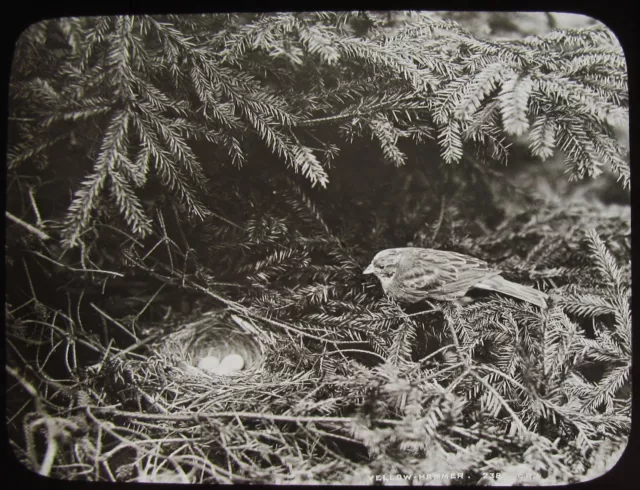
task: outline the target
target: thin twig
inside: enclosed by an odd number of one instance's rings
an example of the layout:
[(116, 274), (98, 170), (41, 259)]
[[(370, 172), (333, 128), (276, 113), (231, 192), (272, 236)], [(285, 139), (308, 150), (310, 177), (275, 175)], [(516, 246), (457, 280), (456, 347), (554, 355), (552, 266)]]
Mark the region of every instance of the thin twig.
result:
[[(24, 323), (32, 323), (46, 326), (53, 330), (57, 331), (61, 335), (66, 337), (67, 333), (59, 327), (53, 324), (38, 320), (26, 319), (28, 320), (24, 320)], [(76, 340), (76, 341), (98, 353), (102, 353), (104, 351), (89, 342), (79, 337)]]
[(106, 274), (118, 277), (125, 277), (125, 275), (121, 273), (110, 271), (98, 269), (77, 268), (66, 265), (59, 262), (36, 251), (30, 251), (35, 255), (48, 261), (49, 261), (58, 266), (74, 272), (89, 272)]
[[(101, 413), (116, 416), (126, 417), (132, 419), (155, 420), (190, 421), (198, 422), (204, 419), (211, 419), (229, 417), (239, 417), (247, 419), (264, 420), (276, 422), (307, 423), (335, 423), (348, 424), (357, 422), (358, 419), (353, 417), (334, 417), (312, 416), (287, 416), (264, 413), (246, 412), (222, 412), (178, 414), (154, 414), (138, 412), (131, 412), (114, 409), (106, 407), (86, 407), (97, 413)], [(400, 425), (402, 421), (387, 419), (380, 419), (375, 422), (391, 425)]]
[(454, 379), (448, 386), (445, 392), (445, 394), (447, 394), (452, 393), (455, 387), (471, 372), (471, 368), (467, 366), (467, 369), (464, 370), (464, 372)]
[(403, 315), (403, 318), (408, 318), (425, 314), (430, 313), (436, 311), (441, 311), (438, 309), (431, 309), (427, 310), (424, 310), (419, 312), (408, 314)]
[(47, 447), (43, 461), (38, 472), (41, 476), (49, 476), (58, 451), (58, 444), (56, 440), (56, 433), (55, 422), (49, 419), (46, 420), (47, 434)]
[(130, 353), (134, 350), (140, 347), (150, 343), (163, 335), (161, 333), (157, 333), (148, 337), (143, 340), (131, 345), (128, 347), (120, 351), (112, 357), (116, 358), (120, 357), (126, 354)]
[(36, 298), (31, 298), (21, 305), (14, 308), (15, 309), (9, 310), (9, 314), (12, 315), (13, 315), (19, 310), (29, 305), (36, 300), (34, 299)]
[(237, 224), (222, 216), (217, 214), (210, 210), (209, 209), (209, 213), (213, 216), (245, 232), (245, 228)]
[(112, 322), (131, 337), (138, 342), (139, 340), (133, 333), (128, 330), (121, 324), (116, 320), (110, 316), (105, 312), (99, 308), (93, 303), (90, 303), (90, 306), (93, 308), (101, 315)]
[[(186, 237), (183, 230), (182, 229), (181, 222), (177, 207), (174, 201), (171, 204), (172, 211), (173, 210), (175, 221), (179, 234), (182, 239), (184, 244), (187, 249), (187, 253), (190, 246)], [(164, 223), (163, 225), (163, 231), (167, 231), (165, 230), (164, 229)]]
[(384, 362), (388, 361), (383, 357), (375, 352), (357, 349), (339, 349), (341, 350), (329, 351), (325, 351), (324, 353), (325, 355), (329, 355), (339, 353), (349, 352), (360, 353), (377, 357)]
[(158, 220), (160, 224), (162, 229), (163, 235), (162, 241), (166, 244), (169, 261), (171, 265), (171, 270), (173, 273), (174, 267), (173, 256), (171, 250), (170, 243), (175, 244), (178, 249), (177, 244), (169, 237), (166, 229), (165, 220), (160, 208), (157, 208), (157, 212)]
[(32, 397), (36, 399), (36, 403), (38, 406), (37, 400), (39, 400), (39, 396), (38, 391), (34, 388), (32, 384), (27, 381), (13, 368), (7, 365), (6, 368), (7, 372), (13, 376), (23, 387)]
[(31, 186), (29, 186), (28, 189), (29, 198), (36, 217), (36, 223), (38, 227), (42, 227), (42, 221), (36, 202), (35, 203), (34, 188)]
[(419, 360), (418, 359), (418, 364), (421, 364), (427, 360), (437, 355), (441, 352), (445, 351), (453, 347), (453, 345), (452, 344), (448, 344), (438, 349), (432, 353), (426, 356)]
[(144, 245), (133, 236), (129, 234), (125, 231), (124, 230), (108, 224), (103, 223), (99, 223), (94, 226), (99, 226), (103, 227), (108, 228), (118, 233), (125, 235), (128, 239), (129, 240), (133, 242), (137, 245), (141, 247)]

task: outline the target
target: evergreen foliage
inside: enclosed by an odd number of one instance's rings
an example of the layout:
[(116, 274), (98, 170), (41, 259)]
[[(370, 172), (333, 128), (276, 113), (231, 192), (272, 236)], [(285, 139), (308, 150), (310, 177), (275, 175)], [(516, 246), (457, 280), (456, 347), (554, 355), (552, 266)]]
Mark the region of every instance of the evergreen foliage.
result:
[[(34, 25), (23, 34), (16, 50), (12, 88), (16, 100), (13, 120), (23, 137), (9, 155), (12, 170), (28, 159), (41, 158), (75, 138), (80, 127), (92, 126), (91, 140), (100, 142), (84, 159), (88, 173), (76, 189), (64, 223), (65, 245), (76, 245), (106, 190), (133, 233), (143, 237), (150, 233), (150, 222), (136, 189), (144, 188), (153, 174), (185, 205), (188, 212), (202, 218), (209, 213), (196, 192), (207, 189), (207, 173), (228, 162), (240, 166), (262, 145), (250, 144), (252, 136), (315, 186), (326, 187), (329, 181), (328, 163), (338, 147), (327, 141), (328, 135), (312, 128), (340, 122), (338, 135), (350, 139), (370, 136), (378, 141), (385, 159), (399, 167), (407, 161), (399, 142), (406, 138), (418, 142), (427, 134), (437, 139), (444, 162), (459, 163), (465, 146), (484, 160), (507, 161), (508, 147), (504, 136), (529, 134), (532, 154), (547, 159), (557, 147), (564, 152), (573, 177), (598, 176), (608, 164), (627, 187), (629, 174), (624, 151), (612, 136), (611, 123), (626, 120), (626, 65), (621, 50), (606, 28), (596, 27), (498, 43), (477, 39), (453, 22), (436, 21), (422, 14), (391, 36), (376, 28), (366, 38), (355, 36), (348, 27), (358, 18), (358, 14), (324, 12), (259, 16), (251, 23), (241, 23), (235, 15), (200, 16), (185, 18), (129, 17), (50, 20)], [(205, 166), (192, 144), (205, 141), (208, 161)]]
[[(630, 186), (627, 148), (616, 139), (616, 127), (626, 122), (628, 103), (624, 55), (610, 32), (601, 26), (503, 41), (479, 39), (454, 22), (411, 12), (406, 23), (388, 30), (383, 17), (359, 11), (258, 15), (130, 16), (49, 20), (30, 26), (17, 43), (11, 86), (7, 267), (9, 282), (6, 311), (9, 375), (18, 382), (10, 389), (9, 426), (14, 452), (32, 469), (61, 478), (99, 480), (303, 483), (361, 483), (384, 474), (464, 474), (466, 483), (506, 484), (525, 472), (538, 484), (584, 479), (595, 463), (623, 448), (629, 431), (631, 345), (629, 207), (562, 194), (546, 200), (522, 189), (503, 164), (513, 164), (513, 142), (540, 160), (561, 158), (572, 180), (613, 177), (625, 198)], [(463, 307), (439, 304), (412, 312), (383, 297), (379, 283), (363, 278), (362, 270), (379, 249), (409, 244), (452, 250), (480, 257), (501, 268), (509, 279), (538, 286), (553, 298), (547, 312), (504, 297), (487, 296)], [(183, 369), (149, 342), (221, 308), (247, 320), (265, 344), (263, 369), (232, 382), (213, 382)]]

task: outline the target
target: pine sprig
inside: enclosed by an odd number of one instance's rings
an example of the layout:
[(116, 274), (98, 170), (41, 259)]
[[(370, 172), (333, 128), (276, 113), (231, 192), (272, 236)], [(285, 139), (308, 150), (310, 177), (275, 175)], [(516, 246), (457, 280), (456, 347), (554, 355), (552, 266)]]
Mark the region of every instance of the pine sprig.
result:
[(164, 149), (160, 143), (158, 136), (152, 127), (150, 122), (145, 117), (134, 116), (133, 120), (141, 140), (142, 147), (145, 153), (151, 156), (153, 165), (158, 173), (163, 185), (167, 186), (170, 190), (177, 192), (179, 198), (183, 200), (188, 204), (190, 212), (202, 218), (208, 215), (210, 211), (200, 203), (191, 184), (184, 175), (182, 170), (176, 163), (171, 153)]
[[(489, 65), (480, 70), (470, 81), (468, 86), (464, 87), (464, 94), (453, 113), (458, 118), (470, 118), (482, 106), (484, 101), (497, 87), (510, 73), (510, 68), (504, 62), (498, 62)], [(446, 112), (439, 116), (439, 121), (446, 121), (450, 116)]]
[(389, 349), (387, 361), (395, 365), (405, 365), (411, 361), (411, 353), (416, 337), (416, 326), (414, 322), (409, 319), (407, 319), (396, 331), (393, 337), (392, 343)]
[(143, 236), (148, 235), (151, 231), (151, 223), (145, 214), (142, 204), (127, 181), (122, 174), (115, 172), (110, 174), (110, 190), (119, 209), (123, 211), (124, 216), (127, 223), (134, 233)]
[(377, 138), (382, 149), (385, 158), (396, 166), (400, 166), (405, 165), (406, 157), (397, 146), (397, 142), (400, 135), (400, 131), (392, 125), (392, 123), (385, 117), (379, 116), (379, 117), (371, 121), (369, 125), (373, 135)]
[(531, 131), (529, 135), (530, 141), (530, 147), (532, 154), (544, 160), (553, 156), (556, 143), (557, 127), (552, 117), (546, 114), (539, 114), (535, 119), (531, 127)]
[(438, 141), (442, 149), (445, 162), (450, 163), (455, 163), (459, 162), (463, 155), (463, 143), (462, 134), (463, 134), (460, 122), (453, 120), (439, 129)]
[(610, 314), (614, 313), (616, 309), (607, 298), (603, 298), (597, 295), (581, 293), (582, 294), (572, 294), (567, 292), (563, 294), (559, 302), (567, 312), (573, 314), (584, 317), (592, 317)]
[[(84, 181), (80, 190), (76, 192), (74, 200), (70, 206), (66, 221), (65, 243), (71, 246), (75, 245), (80, 235), (90, 225), (90, 216), (99, 203), (98, 199), (108, 177), (119, 172), (122, 168), (131, 169), (131, 164), (127, 155), (128, 147), (127, 132), (130, 119), (129, 112), (121, 111), (113, 114), (108, 128), (103, 139), (101, 147), (94, 169), (94, 174)], [(122, 193), (116, 195), (124, 206), (126, 202), (125, 213), (134, 225), (142, 231), (148, 231), (148, 223), (143, 218), (141, 207), (136, 203), (137, 199), (125, 188), (114, 183), (113, 192), (122, 191)]]
[(519, 136), (525, 133), (529, 130), (529, 122), (527, 116), (529, 101), (533, 87), (532, 80), (527, 76), (522, 77), (517, 76), (508, 79), (503, 83), (501, 92), (499, 98), (504, 127), (507, 133), (512, 135)]
[(588, 245), (594, 259), (596, 267), (602, 279), (609, 285), (613, 287), (617, 291), (621, 291), (625, 286), (625, 282), (622, 273), (615, 260), (596, 231), (591, 229), (586, 232), (588, 241)]

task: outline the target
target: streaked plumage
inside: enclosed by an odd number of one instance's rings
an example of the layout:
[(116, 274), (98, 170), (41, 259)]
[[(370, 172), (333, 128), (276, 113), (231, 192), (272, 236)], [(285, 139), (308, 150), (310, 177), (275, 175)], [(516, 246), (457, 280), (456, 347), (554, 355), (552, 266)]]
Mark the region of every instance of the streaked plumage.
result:
[(501, 271), (489, 267), (486, 262), (470, 256), (454, 252), (423, 248), (405, 247), (384, 250), (378, 253), (363, 273), (367, 274), (372, 273), (378, 277), (385, 292), (399, 302), (412, 303), (428, 298), (446, 301), (454, 301), (464, 296), (470, 289), (475, 288), (498, 292), (536, 305), (542, 308), (547, 308), (546, 301), (548, 297), (545, 293), (530, 287), (511, 282), (500, 276)]

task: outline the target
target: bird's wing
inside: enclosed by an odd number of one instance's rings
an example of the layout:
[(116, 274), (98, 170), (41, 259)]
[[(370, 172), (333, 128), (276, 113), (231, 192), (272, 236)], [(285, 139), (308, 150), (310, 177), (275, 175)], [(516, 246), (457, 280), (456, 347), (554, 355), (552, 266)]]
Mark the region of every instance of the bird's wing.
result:
[(484, 278), (499, 274), (499, 272), (489, 268), (487, 263), (476, 258), (454, 252), (450, 252), (430, 249), (417, 249), (411, 251), (403, 256), (398, 265), (397, 280), (409, 289), (441, 294), (464, 293)]
[(445, 260), (455, 268), (456, 272), (455, 276), (449, 276), (449, 280), (440, 287), (436, 292), (442, 294), (465, 293), (479, 282), (486, 278), (500, 274), (500, 271), (490, 268), (485, 261), (469, 256), (453, 252), (435, 251), (437, 255), (441, 255), (441, 260)]
[(394, 281), (403, 286), (404, 290), (429, 291), (440, 287), (447, 282), (447, 276), (454, 273), (453, 269), (449, 267), (446, 263), (427, 253), (427, 250), (408, 249), (403, 254), (398, 263)]

